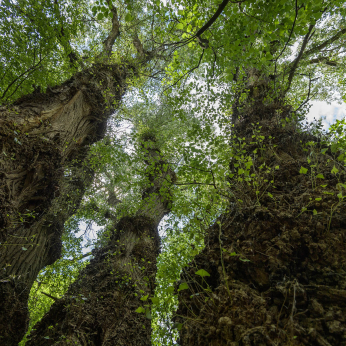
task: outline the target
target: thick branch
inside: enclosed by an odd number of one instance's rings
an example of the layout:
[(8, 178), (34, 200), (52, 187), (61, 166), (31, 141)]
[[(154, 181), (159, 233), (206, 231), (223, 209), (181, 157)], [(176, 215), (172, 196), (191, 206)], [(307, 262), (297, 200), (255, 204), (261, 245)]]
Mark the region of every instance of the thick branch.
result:
[(135, 33), (133, 40), (133, 44), (138, 53), (141, 58), (143, 58), (145, 56), (145, 52), (143, 46), (143, 45), (138, 37), (137, 33), (136, 35)]
[[(120, 25), (117, 12), (117, 9), (114, 7), (111, 8), (111, 13), (113, 14), (112, 21), (112, 28), (108, 36), (103, 43), (104, 49), (101, 55), (102, 56), (110, 57), (112, 49), (113, 46), (115, 41), (120, 35)], [(112, 7), (109, 0), (107, 0), (107, 4)]]

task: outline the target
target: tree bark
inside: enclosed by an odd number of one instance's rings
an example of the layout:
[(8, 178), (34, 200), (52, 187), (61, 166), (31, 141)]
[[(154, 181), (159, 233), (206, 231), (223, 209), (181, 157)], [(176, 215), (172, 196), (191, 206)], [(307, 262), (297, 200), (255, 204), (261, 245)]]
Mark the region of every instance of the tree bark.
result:
[[(110, 345), (151, 345), (150, 299), (154, 294), (156, 270), (156, 258), (159, 252), (160, 242), (157, 227), (163, 216), (169, 212), (171, 207), (171, 195), (170, 188), (175, 179), (175, 174), (164, 162), (158, 149), (148, 144), (146, 151), (145, 160), (148, 165), (147, 173), (148, 181), (148, 188), (144, 191), (142, 206), (134, 216), (121, 218), (112, 230), (112, 234), (108, 243), (105, 247), (93, 251), (94, 257), (89, 264), (81, 273), (78, 279), (73, 283), (64, 297), (54, 303), (51, 309), (35, 327), (29, 338), (27, 345), (101, 345), (105, 346)], [(143, 307), (146, 313), (135, 312), (139, 307)], [(146, 139), (147, 143), (154, 143), (150, 139)]]
[[(321, 142), (311, 135), (297, 131), (293, 122), (283, 127), (280, 120), (290, 116), (290, 108), (280, 103), (264, 104), (263, 97), (257, 102), (249, 102), (243, 108), (235, 125), (235, 137), (231, 141), (235, 152), (238, 144), (246, 160), (252, 158), (253, 165), (249, 170), (248, 181), (235, 165), (241, 161), (232, 159), (230, 167), (235, 179), (230, 181), (233, 198), (228, 211), (208, 231), (205, 238), (205, 248), (194, 260), (194, 264), (184, 270), (180, 280), (188, 282), (189, 290), (180, 291), (176, 322), (181, 324), (179, 344), (184, 346), (223, 345), (241, 346), (250, 345), (326, 345), (340, 346), (346, 344), (345, 322), (346, 306), (345, 252), (346, 210), (345, 200), (337, 196), (343, 190), (344, 196), (346, 191), (340, 184), (346, 181), (345, 169), (334, 158), (329, 148), (323, 155)], [(194, 274), (199, 269), (205, 269), (211, 276), (202, 278)], [(263, 96), (270, 91), (263, 87)], [(305, 175), (301, 167), (309, 169)], [(260, 185), (254, 185), (253, 181), (258, 181)]]
[(25, 333), (28, 318), (27, 301), (30, 289), (39, 271), (59, 258), (61, 251), (61, 237), (64, 223), (75, 211), (79, 204), (86, 186), (91, 182), (93, 174), (84, 164), (90, 145), (104, 136), (108, 116), (113, 112), (125, 91), (127, 76), (132, 73), (133, 67), (99, 64), (77, 74), (60, 86), (47, 89), (46, 93), (38, 93), (25, 96), (12, 105), (0, 107), (0, 243), (0, 343), (4, 345), (17, 345)]

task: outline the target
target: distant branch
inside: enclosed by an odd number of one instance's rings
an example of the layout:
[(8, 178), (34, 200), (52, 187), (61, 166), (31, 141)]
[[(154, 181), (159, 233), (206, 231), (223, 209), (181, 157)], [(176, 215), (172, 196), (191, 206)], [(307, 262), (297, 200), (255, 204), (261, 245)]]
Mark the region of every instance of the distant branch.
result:
[(170, 88), (174, 86), (181, 80), (186, 76), (192, 73), (195, 69), (199, 68), (201, 62), (204, 54), (204, 50), (203, 50), (199, 60), (198, 64), (187, 72), (181, 77), (172, 85), (168, 87), (163, 91), (165, 91)]
[(337, 67), (338, 65), (338, 63), (334, 61), (330, 61), (328, 57), (321, 57), (313, 59), (312, 59), (308, 61), (308, 64), (320, 63), (324, 63), (325, 64), (333, 67)]
[(41, 293), (50, 298), (54, 300), (55, 301), (56, 301), (60, 299), (49, 294), (42, 291), (39, 293)]
[(346, 28), (339, 31), (339, 32), (329, 39), (325, 41), (321, 44), (317, 46), (312, 48), (304, 53), (303, 58), (305, 58), (310, 55), (314, 54), (320, 51), (328, 46), (339, 39), (340, 37), (346, 33)]
[(77, 261), (78, 259), (78, 261), (82, 259), (92, 255), (92, 251), (91, 251), (87, 253), (86, 253), (81, 256), (77, 258), (73, 258), (69, 260), (72, 262)]

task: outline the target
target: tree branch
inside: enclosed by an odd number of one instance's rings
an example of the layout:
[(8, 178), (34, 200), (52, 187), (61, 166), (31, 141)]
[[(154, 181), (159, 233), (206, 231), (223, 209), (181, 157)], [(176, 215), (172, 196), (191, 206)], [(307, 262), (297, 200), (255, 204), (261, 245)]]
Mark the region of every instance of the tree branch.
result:
[(145, 52), (142, 44), (138, 37), (137, 33), (136, 33), (133, 38), (133, 44), (139, 55), (139, 56), (143, 58), (145, 56)]
[(73, 258), (69, 260), (72, 262), (79, 260), (80, 260), (87, 257), (92, 255), (92, 251), (91, 251), (87, 253), (86, 253), (81, 256), (77, 258)]
[[(195, 37), (198, 37), (202, 35), (217, 19), (221, 14), (229, 2), (229, 0), (223, 0), (223, 1), (219, 6), (217, 10), (207, 23), (201, 28), (199, 29), (195, 35)], [(233, 3), (241, 3), (245, 1), (243, 1), (237, 1)]]
[(327, 65), (334, 67), (338, 66), (338, 63), (334, 61), (330, 61), (328, 57), (317, 57), (319, 58), (312, 59), (308, 61), (308, 64), (319, 63), (325, 63)]
[(103, 52), (99, 55), (102, 56), (109, 57), (111, 56), (112, 48), (116, 39), (120, 36), (120, 25), (117, 10), (111, 3), (110, 0), (106, 0), (107, 3), (113, 15), (112, 20), (112, 28), (108, 35), (108, 36), (103, 42), (103, 48), (104, 46)]
[(285, 91), (285, 95), (286, 94), (290, 87), (295, 73), (299, 63), (303, 56), (304, 52), (305, 49), (308, 43), (310, 38), (311, 38), (310, 34), (315, 25), (314, 24), (310, 24), (308, 31), (304, 38), (300, 51), (297, 57), (293, 62), (288, 79), (288, 85)]
[(317, 46), (312, 48), (304, 53), (303, 58), (305, 58), (310, 55), (311, 55), (320, 51), (326, 47), (339, 39), (340, 37), (346, 33), (346, 28), (339, 31), (339, 32), (329, 39), (325, 41), (321, 44)]
[[(22, 77), (26, 74), (28, 73), (29, 74), (35, 70), (41, 63), (46, 57), (46, 55), (44, 58), (40, 58), (40, 61), (36, 64), (32, 66), (25, 71), (20, 75), (13, 80), (8, 86), (6, 90), (4, 92), (0, 98), (3, 99), (6, 94), (12, 85), (15, 83)], [(17, 90), (16, 88), (15, 92)], [(13, 94), (12, 92), (12, 94), (11, 97)]]
[(50, 298), (54, 300), (54, 301), (58, 301), (60, 299), (49, 294), (42, 291), (39, 293), (41, 293)]

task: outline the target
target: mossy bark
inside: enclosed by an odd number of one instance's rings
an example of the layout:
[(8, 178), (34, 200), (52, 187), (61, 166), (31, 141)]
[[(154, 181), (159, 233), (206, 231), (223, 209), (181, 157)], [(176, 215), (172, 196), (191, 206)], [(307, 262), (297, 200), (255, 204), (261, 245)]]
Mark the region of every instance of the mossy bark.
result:
[[(278, 104), (265, 105), (259, 102), (243, 108), (241, 119), (237, 119), (234, 129), (235, 138), (232, 144), (234, 149), (239, 145), (247, 162), (251, 156), (253, 165), (249, 170), (251, 180), (247, 181), (237, 165), (242, 155), (230, 162), (230, 169), (234, 176), (230, 181), (230, 193), (234, 195), (229, 209), (208, 231), (205, 238), (205, 248), (194, 260), (194, 264), (184, 270), (181, 279), (187, 282), (190, 288), (179, 293), (179, 306), (176, 319), (182, 325), (179, 344), (184, 346), (223, 345), (242, 346), (259, 345), (302, 345), (339, 346), (346, 345), (346, 329), (345, 325), (346, 307), (346, 205), (339, 193), (346, 195), (346, 189), (339, 184), (346, 182), (345, 168), (335, 159), (335, 155), (329, 149), (323, 154), (320, 141), (311, 135), (297, 131), (293, 121), (283, 128), (281, 120), (290, 117), (289, 107)], [(196, 269), (204, 269), (211, 275), (202, 279), (195, 275)], [(259, 185), (252, 184), (257, 180)]]
[(126, 90), (126, 77), (131, 73), (131, 68), (114, 65), (97, 65), (76, 75), (62, 85), (47, 89), (46, 93), (38, 93), (25, 96), (12, 105), (0, 107), (0, 243), (0, 343), (4, 345), (17, 345), (25, 333), (28, 319), (27, 301), (30, 289), (39, 271), (45, 266), (51, 264), (60, 257), (63, 226), (68, 217), (74, 213), (80, 202), (86, 186), (92, 181), (93, 173), (84, 164), (90, 145), (104, 136), (107, 120)]

